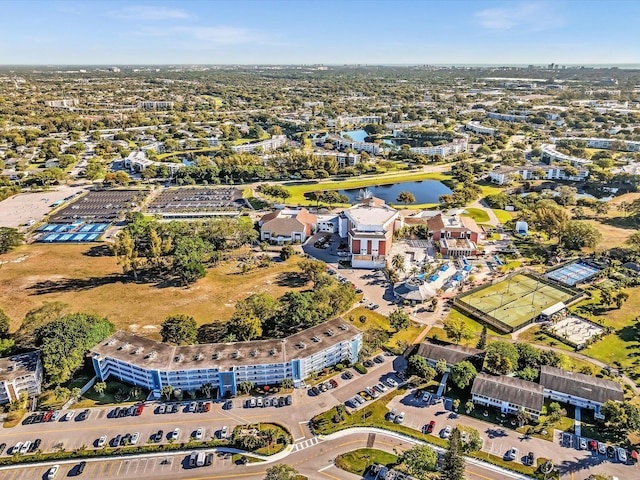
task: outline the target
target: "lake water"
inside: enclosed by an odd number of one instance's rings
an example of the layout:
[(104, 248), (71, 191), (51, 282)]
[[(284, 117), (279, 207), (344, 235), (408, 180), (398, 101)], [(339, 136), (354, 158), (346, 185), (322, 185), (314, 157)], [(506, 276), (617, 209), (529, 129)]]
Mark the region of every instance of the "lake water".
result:
[(345, 131), (341, 131), (340, 134), (342, 136), (348, 135), (353, 141), (360, 142), (364, 142), (366, 137), (368, 136), (368, 134), (365, 130), (359, 129), (361, 130)]
[[(451, 194), (452, 192), (448, 187), (439, 181), (431, 180), (425, 180), (423, 181), (403, 182), (394, 184), (370, 186), (366, 188), (372, 192), (373, 196), (381, 199), (388, 203), (401, 204), (397, 200), (399, 193), (403, 191), (411, 192), (415, 196), (416, 204), (438, 203), (439, 196), (446, 194)], [(339, 193), (347, 195), (352, 203), (357, 203), (359, 194), (362, 189), (358, 189), (340, 190)]]

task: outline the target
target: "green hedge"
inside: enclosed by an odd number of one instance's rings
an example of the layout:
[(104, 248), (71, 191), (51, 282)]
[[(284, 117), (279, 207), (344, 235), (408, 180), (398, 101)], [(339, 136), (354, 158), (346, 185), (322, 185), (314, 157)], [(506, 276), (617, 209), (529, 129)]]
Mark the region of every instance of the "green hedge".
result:
[(365, 366), (360, 363), (356, 363), (355, 365), (354, 363), (354, 369), (359, 373), (364, 375), (364, 374), (368, 373), (368, 370)]

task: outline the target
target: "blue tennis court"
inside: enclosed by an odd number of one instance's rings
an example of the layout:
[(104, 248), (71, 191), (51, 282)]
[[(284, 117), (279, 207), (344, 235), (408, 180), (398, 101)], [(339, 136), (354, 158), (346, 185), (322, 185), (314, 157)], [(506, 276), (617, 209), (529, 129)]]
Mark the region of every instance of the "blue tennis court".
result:
[(601, 270), (583, 263), (578, 262), (569, 264), (547, 273), (546, 276), (551, 279), (569, 286), (574, 286), (577, 284), (588, 280), (597, 274)]
[(84, 240), (87, 235), (88, 234), (74, 234), (71, 240), (74, 241), (80, 241)]
[(38, 229), (43, 234), (38, 240), (42, 242), (85, 242), (94, 241), (111, 225), (107, 223), (92, 223), (76, 222), (69, 224), (46, 224)]
[(94, 233), (93, 234), (89, 234), (86, 238), (87, 241), (92, 241), (96, 239), (99, 235)]

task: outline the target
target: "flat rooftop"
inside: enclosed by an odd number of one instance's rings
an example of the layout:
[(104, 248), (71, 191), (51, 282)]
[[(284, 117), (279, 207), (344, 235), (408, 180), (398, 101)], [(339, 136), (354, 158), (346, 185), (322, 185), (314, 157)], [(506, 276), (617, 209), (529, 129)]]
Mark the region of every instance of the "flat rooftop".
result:
[(0, 358), (0, 381), (6, 381), (11, 382), (20, 377), (34, 373), (37, 369), (38, 362), (40, 355), (39, 351), (32, 351), (25, 353), (13, 355), (8, 357)]
[(119, 360), (142, 368), (167, 371), (218, 368), (226, 371), (236, 366), (281, 363), (307, 357), (338, 343), (350, 340), (362, 332), (342, 318), (336, 318), (281, 339), (258, 340), (245, 342), (202, 344), (187, 346), (174, 346), (124, 331), (119, 331), (90, 350), (92, 355)]
[(359, 225), (383, 225), (395, 217), (398, 213), (396, 210), (386, 205), (371, 205), (373, 206), (359, 204), (348, 209), (344, 212), (356, 225), (356, 231)]

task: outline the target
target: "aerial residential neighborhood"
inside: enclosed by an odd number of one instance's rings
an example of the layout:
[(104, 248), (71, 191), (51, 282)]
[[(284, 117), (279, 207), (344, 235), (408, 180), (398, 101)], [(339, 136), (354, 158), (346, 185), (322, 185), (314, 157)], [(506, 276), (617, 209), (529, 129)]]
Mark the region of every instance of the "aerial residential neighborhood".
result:
[(200, 2), (196, 1), (24, 2), (6, 1), (0, 69), (0, 480), (83, 478), (302, 480), (623, 480), (640, 478), (640, 73), (638, 32), (632, 21), (640, 12), (635, 2), (552, 2), (372, 0), (366, 4), (349, 0)]

